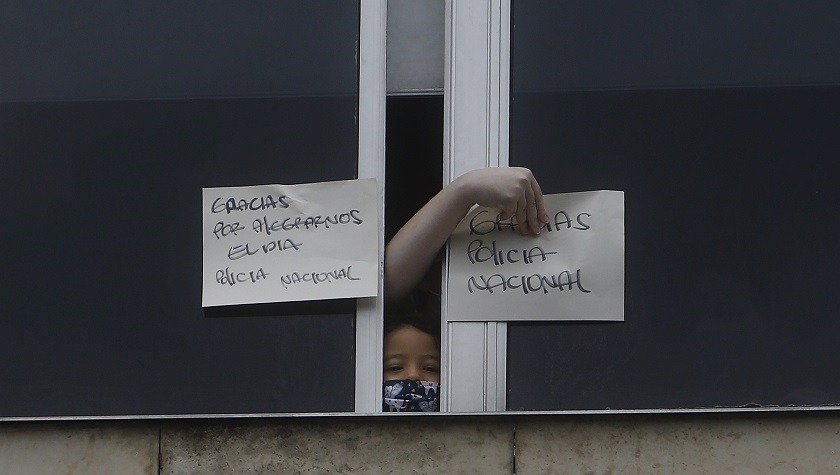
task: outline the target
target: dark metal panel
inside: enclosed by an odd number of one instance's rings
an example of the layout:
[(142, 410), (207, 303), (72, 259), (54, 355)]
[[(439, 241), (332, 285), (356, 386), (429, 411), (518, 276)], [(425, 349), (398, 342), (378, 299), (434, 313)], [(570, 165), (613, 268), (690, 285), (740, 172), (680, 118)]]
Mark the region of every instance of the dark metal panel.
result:
[(356, 86), (359, 9), (358, 2), (342, 0), (290, 0), (239, 2), (190, 0), (184, 1), (151, 0), (142, 2), (33, 0), (25, 2), (4, 2), (0, 8), (0, 90), (0, 100), (96, 99), (329, 95), (356, 95)]
[(820, 84), (836, 82), (840, 74), (840, 34), (840, 3), (822, 1), (700, 0), (590, 1), (566, 0), (547, 2), (515, 0), (513, 4), (514, 70), (528, 72), (513, 75), (514, 89), (520, 91), (547, 91), (569, 89), (610, 89), (755, 85)]
[(354, 301), (237, 307), (201, 310), (201, 187), (276, 183), (297, 183), (356, 178), (359, 3), (342, 1), (229, 3), (225, 2), (20, 2), (0, 7), (0, 147), (2, 220), (9, 228), (0, 235), (0, 260), (5, 277), (0, 285), (0, 417), (38, 417), (354, 411)]
[[(354, 410), (354, 304), (244, 309), (205, 315), (201, 308), (201, 188), (205, 186), (288, 183), (354, 178), (356, 165), (356, 129), (351, 117), (356, 98), (33, 103), (4, 104), (0, 111), (0, 149), (3, 153), (2, 217), (10, 229), (0, 235), (5, 282), (0, 288), (4, 331), (0, 351), (1, 416), (281, 412)], [(322, 395), (328, 381), (331, 396)]]
[(761, 405), (823, 405), (840, 403), (840, 383), (833, 376), (840, 337), (838, 278), (840, 218), (836, 211), (840, 174), (834, 164), (840, 153), (840, 87), (809, 88), (560, 93), (516, 96), (512, 110), (511, 163), (532, 168), (546, 192), (610, 189), (626, 190), (626, 323), (588, 324), (509, 325), (508, 375), (510, 409), (644, 408)]
[[(535, 64), (516, 62), (523, 55), (542, 55), (542, 62), (557, 61), (564, 46), (524, 41), (521, 19), (526, 2), (514, 4), (514, 56), (511, 112), (510, 163), (532, 168), (546, 193), (608, 188), (626, 190), (626, 321), (622, 323), (511, 324), (508, 329), (508, 408), (514, 410), (633, 409), (840, 405), (840, 383), (834, 378), (840, 334), (838, 279), (840, 218), (835, 209), (840, 199), (836, 161), (840, 153), (840, 75), (832, 66), (814, 63), (789, 78), (800, 87), (770, 87), (780, 75), (745, 77), (744, 87), (720, 88), (712, 76), (690, 75), (692, 88), (639, 90), (636, 86), (652, 86), (618, 64), (612, 84), (625, 89), (572, 91), (583, 83), (556, 81), (539, 93), (526, 90)], [(613, 59), (585, 46), (576, 54), (609, 63)], [(602, 10), (606, 23), (620, 23), (623, 8)], [(748, 37), (757, 34), (748, 23), (740, 33)], [(658, 64), (654, 72), (670, 75), (667, 65)], [(810, 79), (818, 76), (827, 86), (811, 86)], [(542, 3), (529, 14), (545, 15)], [(811, 35), (802, 25), (795, 37)], [(791, 60), (785, 65), (793, 72), (799, 63)], [(585, 23), (575, 30), (585, 36)], [(651, 48), (668, 46), (654, 41)], [(706, 18), (699, 11), (690, 18)]]

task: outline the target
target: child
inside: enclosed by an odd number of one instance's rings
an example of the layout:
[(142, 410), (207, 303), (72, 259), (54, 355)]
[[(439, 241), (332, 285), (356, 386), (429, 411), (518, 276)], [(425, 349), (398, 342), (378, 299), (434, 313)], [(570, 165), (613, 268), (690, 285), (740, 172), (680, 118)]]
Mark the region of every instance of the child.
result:
[[(485, 168), (471, 171), (454, 180), (436, 195), (402, 227), (386, 246), (384, 279), (386, 303), (392, 305), (405, 300), (424, 276), (450, 235), (457, 225), (475, 204), (502, 210), (502, 219), (515, 219), (522, 234), (539, 234), (539, 227), (548, 221), (540, 188), (529, 169), (521, 168)], [(432, 305), (422, 310), (415, 299), (414, 304), (397, 313), (402, 316), (386, 325), (384, 356), (384, 390), (383, 411), (438, 411), (440, 373), (440, 351), (439, 330), (435, 330), (432, 322), (438, 322)]]
[(435, 324), (439, 319), (431, 318), (420, 311), (416, 298), (412, 298), (412, 303), (399, 311), (390, 313), (386, 318), (383, 363), (384, 387), (383, 410), (395, 412), (426, 412), (438, 410), (439, 385), (440, 381), (440, 354), (439, 327)]

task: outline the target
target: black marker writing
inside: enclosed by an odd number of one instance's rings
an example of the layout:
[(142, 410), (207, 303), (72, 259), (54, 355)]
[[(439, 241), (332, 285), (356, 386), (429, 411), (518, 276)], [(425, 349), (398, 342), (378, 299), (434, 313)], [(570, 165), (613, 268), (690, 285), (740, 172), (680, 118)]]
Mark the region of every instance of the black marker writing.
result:
[(238, 231), (241, 231), (245, 229), (239, 222), (227, 223), (220, 221), (214, 227), (213, 233), (217, 239), (220, 239), (231, 234), (237, 235)]
[(291, 249), (298, 251), (303, 244), (301, 243), (295, 242), (291, 239), (284, 239), (282, 240), (274, 240), (260, 246), (255, 247), (252, 249), (249, 243), (242, 245), (230, 246), (228, 253), (228, 258), (231, 260), (235, 260), (246, 256), (250, 256), (258, 253), (261, 251), (265, 254), (276, 251), (283, 251)]
[(497, 291), (519, 290), (525, 294), (542, 291), (545, 295), (551, 290), (572, 290), (576, 289), (584, 293), (592, 292), (585, 288), (581, 280), (581, 269), (577, 269), (574, 273), (567, 271), (548, 276), (540, 274), (507, 276), (497, 273), (486, 277), (482, 275), (469, 277), (467, 284), (469, 292), (484, 291), (492, 294)]
[(290, 285), (300, 283), (314, 283), (312, 284), (327, 283), (343, 279), (352, 280), (360, 280), (360, 278), (352, 276), (351, 272), (352, 266), (325, 272), (295, 272), (285, 275), (280, 278), (282, 284), (285, 289)]
[[(592, 216), (588, 213), (584, 212), (578, 214), (575, 219), (576, 223), (573, 223), (568, 214), (564, 211), (560, 211), (554, 215), (554, 231), (560, 231), (565, 226), (566, 229), (572, 229), (584, 231), (590, 229), (589, 225), (582, 220), (583, 216), (590, 217)], [(550, 224), (547, 223), (541, 226), (542, 230), (552, 231)]]
[(211, 209), (212, 213), (226, 212), (228, 214), (239, 211), (258, 211), (270, 208), (287, 208), (291, 205), (287, 201), (288, 197), (284, 195), (277, 195), (276, 200), (274, 195), (268, 195), (246, 199), (240, 199), (219, 197), (214, 200)]
[(217, 283), (224, 285), (226, 284), (232, 286), (241, 283), (255, 283), (258, 281), (266, 279), (270, 275), (261, 268), (255, 271), (241, 272), (232, 272), (228, 266), (223, 270), (217, 270), (215, 276)]
[[(501, 219), (501, 213), (496, 214), (493, 218), (489, 210), (481, 210), (470, 219), (470, 235), (485, 235), (495, 231), (503, 231), (507, 229), (515, 231), (518, 225), (516, 222), (515, 217), (507, 220)], [(547, 231), (559, 231), (562, 229), (571, 229), (583, 231), (590, 229), (590, 226), (584, 221), (584, 217), (592, 217), (589, 213), (584, 212), (578, 213), (573, 221), (565, 211), (560, 211), (555, 214), (553, 222), (543, 224), (539, 229)]]
[(283, 218), (283, 220), (270, 220), (266, 215), (253, 221), (252, 226), (254, 232), (260, 233), (265, 232), (268, 236), (273, 232), (284, 230), (286, 231), (294, 229), (318, 229), (320, 226), (328, 229), (331, 225), (362, 224), (363, 222), (360, 216), (361, 211), (354, 209), (344, 213), (337, 213), (331, 216), (300, 216)]
[(485, 245), (481, 239), (475, 239), (468, 245), (467, 252), (467, 256), (472, 264), (484, 262), (491, 260), (496, 266), (508, 263), (519, 263), (530, 264), (536, 259), (542, 263), (551, 255), (557, 254), (557, 251), (545, 251), (539, 246), (534, 246), (529, 249), (513, 249), (505, 251), (497, 249), (497, 243), (494, 239), (489, 246)]

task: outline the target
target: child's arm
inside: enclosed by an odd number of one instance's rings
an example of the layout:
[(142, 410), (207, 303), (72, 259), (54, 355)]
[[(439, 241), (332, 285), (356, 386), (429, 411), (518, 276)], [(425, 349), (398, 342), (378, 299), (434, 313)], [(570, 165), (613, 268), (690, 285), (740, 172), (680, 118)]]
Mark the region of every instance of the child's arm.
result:
[(539, 234), (540, 225), (549, 221), (544, 207), (541, 189), (530, 171), (525, 168), (486, 168), (471, 171), (454, 180), (436, 195), (402, 227), (386, 246), (384, 275), (386, 301), (394, 302), (406, 297), (423, 277), (437, 254), (459, 222), (468, 212), (474, 204), (501, 209), (503, 219), (515, 216), (522, 234)]

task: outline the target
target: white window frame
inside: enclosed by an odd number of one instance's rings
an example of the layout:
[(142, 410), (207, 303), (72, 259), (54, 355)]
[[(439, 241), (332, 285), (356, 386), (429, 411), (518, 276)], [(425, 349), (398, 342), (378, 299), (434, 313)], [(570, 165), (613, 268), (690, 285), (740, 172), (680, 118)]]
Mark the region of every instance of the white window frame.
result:
[[(507, 166), (509, 161), (509, 146), (510, 24), (510, 0), (460, 1), (446, 0), (444, 107), (444, 184), (448, 183), (469, 170), (494, 166)], [(442, 412), (502, 412), (506, 410), (506, 374), (507, 322), (447, 322), (446, 309), (449, 259), (448, 250), (442, 281), (442, 352), (444, 364), (442, 375)]]
[[(460, 1), (446, 0), (444, 103), (444, 184), (470, 170), (492, 166), (508, 166), (508, 125), (510, 46), (510, 0)], [(446, 292), (448, 263), (443, 270), (441, 343), (443, 359), (441, 412), (503, 412), (506, 408), (506, 366), (507, 324), (503, 322), (446, 322)], [(384, 216), (386, 61), (387, 0), (361, 0), (359, 83), (359, 178), (375, 177), (379, 183), (380, 262), (384, 262)], [(384, 299), (382, 292), (383, 269), (380, 268), (379, 297), (358, 300), (356, 318), (356, 375), (355, 414), (381, 414), (381, 396)]]
[(359, 53), (359, 137), (358, 178), (376, 178), (378, 187), (377, 194), (379, 231), (379, 262), (380, 262), (377, 297), (357, 299), (356, 317), (355, 382), (355, 414), (369, 414), (381, 412), (382, 402), (381, 386), (383, 377), (382, 368), (383, 328), (384, 301), (383, 294), (384, 261), (385, 135), (386, 87), (386, 42), (387, 0), (360, 0)]

